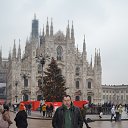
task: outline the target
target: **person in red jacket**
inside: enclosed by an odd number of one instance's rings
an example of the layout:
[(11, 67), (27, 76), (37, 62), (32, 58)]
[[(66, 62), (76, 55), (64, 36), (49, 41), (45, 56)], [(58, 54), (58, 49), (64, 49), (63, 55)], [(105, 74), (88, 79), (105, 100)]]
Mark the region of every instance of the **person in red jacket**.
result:
[(23, 103), (20, 103), (19, 107), (19, 111), (16, 115), (15, 119), (14, 120), (16, 123), (17, 128), (27, 128), (28, 127), (27, 118), (27, 114), (25, 110), (26, 109)]

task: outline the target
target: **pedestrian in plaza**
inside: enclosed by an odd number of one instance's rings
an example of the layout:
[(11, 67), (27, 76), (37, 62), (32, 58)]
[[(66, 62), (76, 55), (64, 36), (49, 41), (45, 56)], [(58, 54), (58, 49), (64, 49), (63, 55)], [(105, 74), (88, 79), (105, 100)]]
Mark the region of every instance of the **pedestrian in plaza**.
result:
[(127, 115), (128, 113), (128, 105), (127, 103), (126, 110)]
[(48, 105), (50, 104), (46, 105), (46, 117), (49, 117), (50, 113), (50, 105)]
[(113, 104), (113, 107), (111, 109), (111, 122), (113, 118), (113, 116), (116, 122), (116, 115), (115, 110), (115, 106)]
[(12, 123), (11, 119), (10, 119), (9, 106), (5, 105), (4, 104), (3, 109), (1, 112), (2, 114), (0, 122), (0, 128), (9, 128), (9, 127)]
[(91, 128), (88, 124), (86, 118), (87, 109), (84, 105), (83, 103), (83, 107), (81, 109), (81, 113), (83, 120), (83, 121), (85, 124), (87, 128)]
[(46, 111), (46, 106), (47, 105), (43, 104), (42, 109), (43, 115), (41, 116), (45, 117)]
[(27, 128), (28, 127), (27, 118), (27, 114), (25, 110), (26, 110), (26, 109), (23, 103), (20, 103), (19, 107), (19, 111), (16, 115), (15, 119), (14, 120), (16, 123), (17, 128)]
[(42, 103), (40, 103), (40, 107), (39, 108), (41, 114), (42, 111)]
[(31, 111), (32, 105), (30, 104), (28, 104), (28, 115), (31, 115)]
[(3, 106), (0, 102), (0, 115), (3, 109)]
[(54, 107), (51, 102), (50, 104), (49, 113), (49, 117), (52, 117), (52, 115)]
[(52, 120), (52, 124), (53, 128), (82, 128), (83, 126), (83, 121), (80, 110), (78, 107), (74, 106), (71, 100), (71, 96), (69, 95), (65, 95), (63, 98), (63, 103), (61, 107), (57, 108), (54, 115)]
[(25, 106), (26, 112), (28, 115), (28, 104), (24, 104)]
[(119, 121), (121, 121), (121, 118), (123, 110), (121, 103), (118, 108), (119, 114)]
[(103, 114), (103, 110), (101, 105), (98, 105), (98, 111), (100, 120), (101, 119)]
[(117, 121), (119, 121), (119, 113), (118, 106), (120, 105), (116, 105), (115, 108), (116, 120)]

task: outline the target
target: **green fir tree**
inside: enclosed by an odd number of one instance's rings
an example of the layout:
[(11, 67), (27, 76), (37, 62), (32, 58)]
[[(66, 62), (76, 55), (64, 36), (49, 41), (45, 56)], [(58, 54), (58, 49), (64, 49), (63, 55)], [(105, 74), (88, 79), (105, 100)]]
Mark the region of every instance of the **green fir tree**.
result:
[(48, 66), (47, 71), (44, 71), (43, 83), (44, 85), (42, 89), (43, 93), (43, 95), (46, 101), (55, 102), (55, 101), (58, 102), (62, 101), (63, 94), (64, 95), (66, 95), (66, 90), (69, 89), (65, 87), (65, 79), (61, 73), (60, 67), (59, 69), (56, 61), (53, 57), (51, 60), (51, 62)]

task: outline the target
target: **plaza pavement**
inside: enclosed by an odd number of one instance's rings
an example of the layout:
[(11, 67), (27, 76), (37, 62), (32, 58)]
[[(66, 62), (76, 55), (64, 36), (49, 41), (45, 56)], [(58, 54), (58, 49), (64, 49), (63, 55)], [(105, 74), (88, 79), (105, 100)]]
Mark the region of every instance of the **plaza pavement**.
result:
[[(128, 122), (127, 120), (118, 122), (113, 121), (112, 123), (110, 120), (110, 115), (106, 116), (107, 115), (103, 115), (103, 118), (99, 121), (97, 121), (89, 123), (89, 126), (92, 128), (128, 128)], [(32, 112), (32, 114), (33, 115), (29, 116), (28, 121), (28, 128), (52, 128), (52, 121), (51, 119), (43, 118), (41, 116), (39, 112)], [(11, 112), (10, 115), (11, 119), (13, 122), (13, 124), (8, 128), (16, 128), (16, 126), (14, 120), (16, 113)], [(93, 119), (97, 119), (98, 117), (98, 115), (87, 115), (87, 117), (91, 117)], [(126, 114), (124, 113), (123, 112), (123, 117), (124, 119), (122, 120), (127, 119), (128, 119)], [(83, 128), (87, 128), (86, 127), (84, 123)], [(102, 119), (106, 119), (106, 121), (105, 121)], [(37, 118), (35, 119), (32, 118)]]
[[(102, 115), (102, 117), (100, 120), (98, 115), (87, 115), (86, 118), (89, 118), (93, 120), (94, 121), (110, 121), (111, 115)], [(46, 120), (50, 120), (53, 118), (44, 118), (42, 117), (40, 112), (38, 111), (32, 111), (31, 114), (31, 116), (28, 116), (28, 118), (33, 119)], [(123, 120), (128, 120), (128, 114), (126, 114), (126, 113), (123, 108), (122, 119)]]

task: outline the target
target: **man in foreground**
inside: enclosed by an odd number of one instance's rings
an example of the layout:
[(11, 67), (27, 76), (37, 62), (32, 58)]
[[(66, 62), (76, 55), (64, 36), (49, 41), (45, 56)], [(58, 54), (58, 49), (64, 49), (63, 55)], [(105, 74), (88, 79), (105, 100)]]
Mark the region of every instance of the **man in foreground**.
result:
[(53, 128), (82, 128), (83, 126), (83, 122), (82, 117), (80, 111), (80, 109), (78, 107), (74, 106), (71, 100), (71, 96), (69, 95), (65, 95), (63, 98), (63, 103), (61, 107), (57, 108), (57, 109), (54, 115), (52, 120), (52, 124)]

